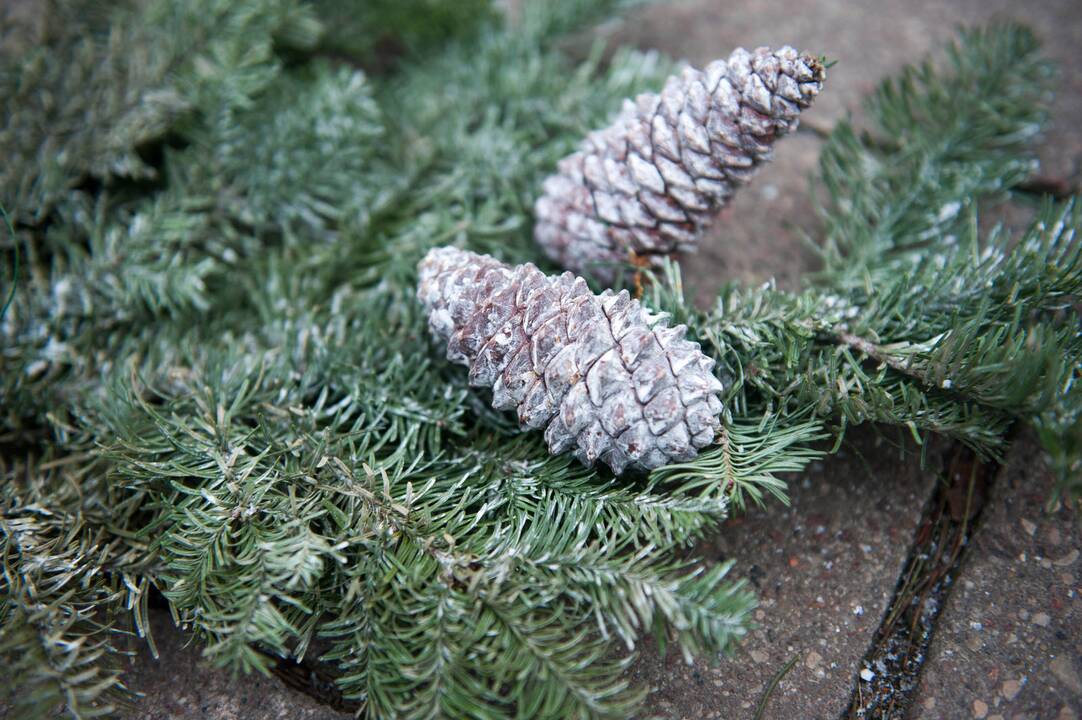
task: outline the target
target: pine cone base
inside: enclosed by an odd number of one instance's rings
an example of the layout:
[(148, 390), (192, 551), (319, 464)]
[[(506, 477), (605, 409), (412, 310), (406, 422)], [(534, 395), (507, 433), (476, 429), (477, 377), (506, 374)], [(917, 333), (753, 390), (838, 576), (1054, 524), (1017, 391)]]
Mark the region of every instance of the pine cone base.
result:
[(450, 248), (436, 248), (421, 261), (418, 297), (428, 312), (430, 328), (438, 340), (447, 342), (446, 353), (449, 360), (468, 366), (470, 385), (490, 388), (495, 409), (516, 409), (521, 426), (545, 430), (546, 443), (553, 454), (571, 450), (586, 466), (602, 460), (618, 475), (628, 469), (650, 469), (691, 458), (714, 440), (719, 424), (721, 382), (712, 373), (714, 361), (700, 351), (699, 345), (686, 339), (686, 326), (668, 327), (667, 316), (651, 314), (626, 292), (593, 294), (583, 279), (568, 273), (550, 278), (530, 263), (512, 268), (488, 256)]

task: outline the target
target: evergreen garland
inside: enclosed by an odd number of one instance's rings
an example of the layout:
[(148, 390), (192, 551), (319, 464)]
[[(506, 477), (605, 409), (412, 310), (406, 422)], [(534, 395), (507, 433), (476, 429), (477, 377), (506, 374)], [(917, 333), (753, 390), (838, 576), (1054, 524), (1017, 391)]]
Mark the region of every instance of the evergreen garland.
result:
[[(19, 717), (108, 715), (127, 692), (118, 669), (128, 631), (147, 636), (147, 594), (156, 587), (220, 666), (266, 672), (275, 656), (303, 657), (318, 638), (344, 692), (373, 717), (626, 717), (643, 695), (620, 676), (630, 650), (648, 633), (690, 656), (728, 651), (745, 631), (754, 599), (724, 564), (707, 569), (678, 552), (745, 503), (785, 492), (779, 473), (797, 471), (824, 452), (816, 441), (868, 420), (950, 435), (994, 455), (1015, 418), (1034, 423), (1068, 492), (1079, 492), (1082, 349), (1076, 307), (1082, 280), (1077, 205), (1047, 203), (1023, 234), (978, 228), (978, 200), (1006, 191), (1033, 170), (1029, 144), (1046, 108), (1049, 73), (1028, 30), (1007, 24), (965, 33), (943, 69), (921, 66), (884, 85), (871, 101), (875, 136), (839, 126), (822, 153), (824, 273), (803, 292), (726, 286), (707, 312), (685, 303), (675, 265), (667, 264), (643, 301), (674, 316), (714, 357), (727, 390), (720, 439), (692, 461), (624, 479), (549, 454), (538, 434), (520, 431), (430, 343), (415, 292), (417, 262), (432, 247), (452, 243), (517, 263), (537, 259), (530, 211), (543, 179), (588, 131), (609, 121), (623, 98), (657, 88), (674, 67), (656, 54), (624, 51), (575, 65), (552, 46), (554, 38), (626, 3), (539, 2), (506, 28), (492, 12), (454, 14), (423, 32), (395, 12), (321, 15), (325, 5), (281, 0), (154, 0), (101, 12), (71, 10), (36, 47), (0, 62), (1, 201), (16, 225), (3, 241), (5, 291), (16, 282), (14, 301), (1, 318), (0, 648), (2, 700)], [(372, 61), (389, 36), (402, 51), (390, 68)]]

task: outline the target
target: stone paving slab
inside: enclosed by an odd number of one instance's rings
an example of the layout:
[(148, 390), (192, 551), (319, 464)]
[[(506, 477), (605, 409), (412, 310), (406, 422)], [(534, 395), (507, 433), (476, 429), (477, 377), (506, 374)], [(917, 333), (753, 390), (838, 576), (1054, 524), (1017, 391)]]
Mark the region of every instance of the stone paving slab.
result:
[(176, 628), (167, 610), (155, 609), (150, 612), (154, 640), (160, 654), (156, 661), (144, 644), (124, 678), (128, 687), (146, 695), (117, 717), (121, 720), (344, 720), (353, 716), (337, 712), (288, 687), (279, 678), (257, 675), (235, 675), (210, 665), (200, 654), (200, 645)]
[[(922, 471), (910, 444), (906, 455), (866, 430), (850, 434), (857, 442), (790, 483), (791, 508), (774, 501), (727, 521), (714, 538), (702, 543), (695, 553), (711, 561), (736, 559), (735, 576), (747, 578), (761, 601), (754, 617), (760, 628), (752, 631), (734, 657), (713, 664), (704, 659), (687, 666), (677, 652), (660, 659), (649, 646), (629, 674), (632, 680), (652, 687), (648, 710), (666, 718), (750, 718), (769, 680), (796, 654), (798, 660), (773, 693), (763, 718), (784, 719), (836, 718), (847, 706), (862, 659), (890, 601), (926, 499), (933, 490), (939, 459), (938, 451), (929, 452), (929, 466)], [(876, 465), (869, 465), (867, 458), (879, 457)], [(884, 467), (891, 468), (889, 475), (880, 475)]]
[(1078, 718), (1082, 713), (1082, 520), (1078, 510), (1062, 504), (1053, 512), (1045, 511), (1053, 480), (1032, 437), (1015, 443), (998, 477), (966, 564), (939, 620), (910, 717), (915, 718), (976, 718), (984, 720), (1034, 720), (1046, 718)]

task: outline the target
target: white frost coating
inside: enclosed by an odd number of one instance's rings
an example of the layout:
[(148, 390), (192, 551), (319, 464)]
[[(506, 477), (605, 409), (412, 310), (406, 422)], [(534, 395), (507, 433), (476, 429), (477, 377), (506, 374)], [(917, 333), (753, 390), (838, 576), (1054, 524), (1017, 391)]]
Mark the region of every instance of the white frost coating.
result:
[(937, 217), (937, 221), (941, 223), (954, 218), (958, 214), (962, 207), (962, 202), (954, 201), (943, 205), (940, 210)]

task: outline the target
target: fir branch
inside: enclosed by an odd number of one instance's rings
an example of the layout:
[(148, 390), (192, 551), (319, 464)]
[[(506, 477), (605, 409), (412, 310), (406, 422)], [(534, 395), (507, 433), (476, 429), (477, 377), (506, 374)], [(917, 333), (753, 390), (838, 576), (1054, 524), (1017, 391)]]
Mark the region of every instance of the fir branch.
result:
[(705, 488), (724, 494), (739, 511), (745, 509), (748, 499), (761, 506), (767, 494), (788, 503), (784, 481), (779, 478), (780, 474), (798, 472), (826, 453), (813, 448), (813, 444), (826, 436), (820, 423), (813, 418), (802, 419), (798, 417), (782, 418), (775, 415), (764, 415), (760, 422), (730, 422), (724, 425), (715, 447), (708, 450), (692, 461), (659, 469), (653, 474), (659, 481), (686, 489)]
[(5, 117), (0, 126), (0, 147), (9, 160), (0, 181), (5, 193), (1, 199), (18, 221), (41, 223), (64, 194), (87, 175), (106, 181), (113, 177), (148, 178), (155, 173), (139, 156), (138, 147), (161, 137), (195, 108), (218, 102), (242, 106), (278, 72), (272, 49), (275, 34), (308, 44), (318, 29), (301, 4), (278, 0), (238, 5), (220, 0), (183, 3), (160, 0), (138, 10), (123, 8), (114, 13), (107, 34), (92, 34), (77, 13), (53, 44), (34, 47), (27, 55), (0, 63), (0, 97), (4, 98)]
[(485, 27), (496, 23), (498, 15), (491, 0), (461, 0), (454, 2), (439, 0), (363, 0), (359, 2), (344, 2), (340, 0), (316, 0), (312, 4), (324, 30), (317, 47), (318, 51), (334, 56), (344, 56), (372, 71), (386, 72), (402, 62), (433, 54), (450, 41), (475, 39)]
[(0, 655), (7, 671), (0, 680), (0, 696), (17, 717), (99, 717), (111, 714), (119, 704), (131, 699), (121, 679), (122, 636), (133, 621), (142, 633), (146, 628), (142, 602), (148, 583), (134, 579), (137, 573), (145, 572), (150, 559), (143, 549), (117, 535), (126, 523), (130, 504), (108, 505), (99, 488), (71, 474), (73, 463), (41, 462), (0, 468), (3, 484), (0, 494)]
[(599, 21), (611, 18), (638, 6), (646, 4), (653, 0), (553, 0), (543, 3), (524, 3), (521, 8), (521, 16), (518, 20), (518, 31), (535, 42), (543, 42), (592, 25)]
[(1021, 25), (1000, 24), (963, 31), (959, 41), (947, 47), (947, 69), (939, 69), (930, 61), (904, 70), (897, 79), (886, 80), (868, 100), (868, 112), (875, 129), (862, 139), (846, 122), (837, 126), (821, 154), (819, 182), (829, 195), (822, 214), (825, 226), (822, 250), (826, 275), (841, 288), (872, 282), (888, 282), (891, 270), (951, 234), (958, 221), (979, 197), (1011, 187), (1035, 171), (1035, 163), (1029, 143), (1041, 128), (1047, 115), (1052, 68), (1040, 55), (1034, 33)]

